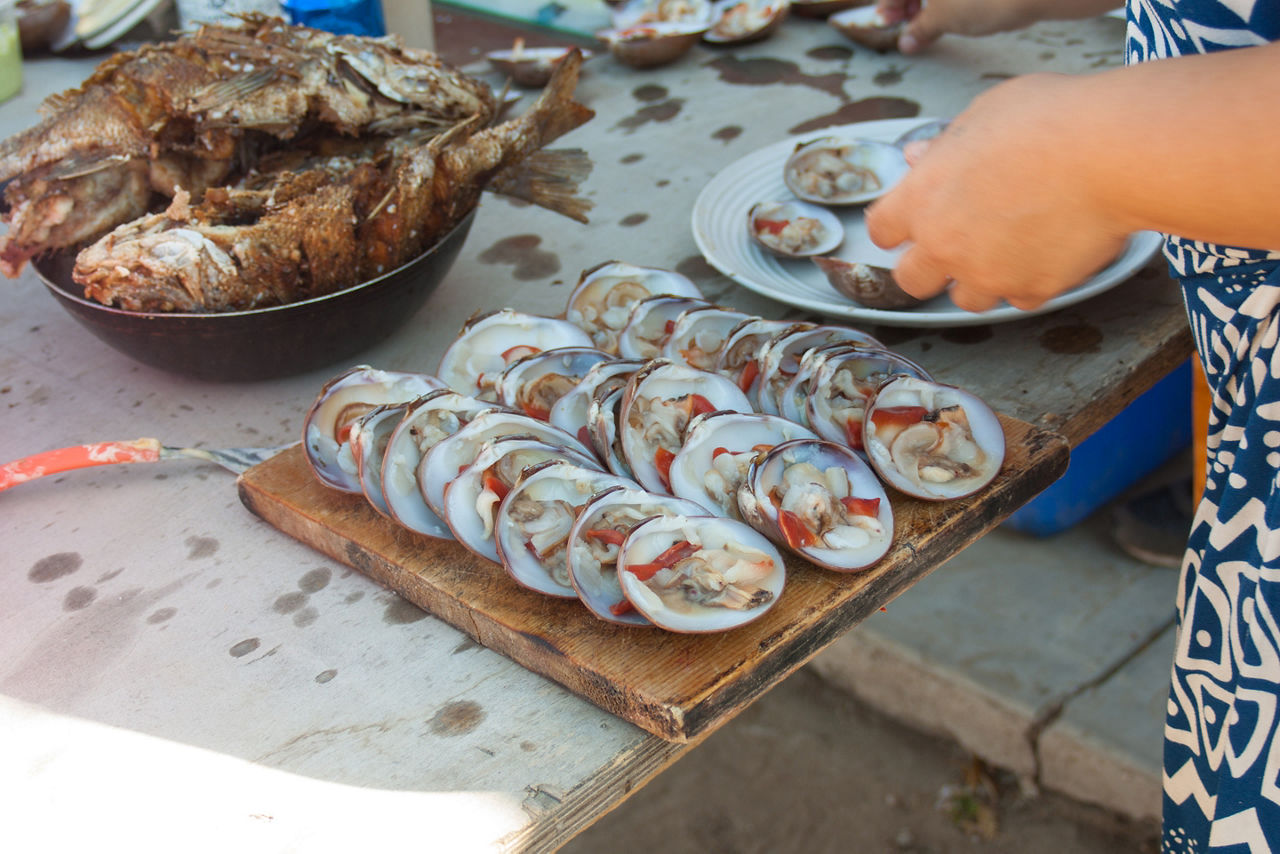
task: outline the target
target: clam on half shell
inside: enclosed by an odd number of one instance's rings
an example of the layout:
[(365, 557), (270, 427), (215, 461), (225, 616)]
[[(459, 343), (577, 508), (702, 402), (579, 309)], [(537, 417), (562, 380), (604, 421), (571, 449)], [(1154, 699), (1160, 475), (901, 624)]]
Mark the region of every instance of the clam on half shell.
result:
[(863, 427), (863, 440), (868, 461), (885, 482), (904, 493), (926, 500), (947, 500), (969, 495), (988, 485), (1000, 471), (1005, 455), (1005, 436), (998, 418), (985, 402), (964, 389), (912, 377), (896, 377), (883, 384), (868, 401)]
[(561, 461), (548, 461), (528, 468), (499, 505), (494, 525), (498, 556), (508, 573), (524, 587), (558, 598), (579, 598), (569, 579), (567, 564), (567, 545), (569, 533), (581, 507), (596, 494), (608, 488), (633, 485), (624, 478)]
[(828, 24), (853, 41), (881, 53), (897, 49), (898, 39), (905, 27), (905, 20), (893, 23), (886, 22), (876, 3), (848, 9), (837, 12), (827, 18)]
[(351, 452), (349, 432), (356, 419), (379, 405), (408, 401), (426, 393), (444, 388), (445, 383), (433, 375), (382, 370), (366, 365), (357, 365), (326, 382), (306, 414), (303, 426), (303, 446), (306, 460), (319, 480), (329, 487), (351, 493), (361, 493), (357, 464)]
[(720, 375), (656, 358), (631, 377), (625, 389), (618, 414), (617, 429), (623, 456), (636, 481), (648, 491), (671, 494), (668, 479), (669, 466), (682, 445), (689, 425), (695, 415), (721, 410), (750, 411), (751, 407), (744, 393), (730, 380)]
[(623, 594), (617, 577), (616, 561), (622, 541), (637, 524), (655, 516), (676, 515), (702, 515), (705, 511), (698, 504), (681, 498), (658, 494), (631, 487), (614, 487), (598, 493), (583, 506), (569, 533), (567, 552), (567, 567), (571, 583), (586, 606), (597, 616), (607, 621), (629, 625), (652, 625), (648, 619), (635, 610)]
[(852, 262), (837, 258), (813, 257), (813, 261), (825, 275), (828, 281), (838, 293), (865, 307), (883, 310), (899, 310), (913, 308), (920, 305), (925, 301), (906, 292), (898, 285), (891, 269), (861, 262)]
[(591, 337), (576, 325), (564, 319), (529, 314), (505, 308), (470, 319), (446, 350), (437, 369), (436, 376), (454, 390), (488, 400), (497, 400), (496, 384), (505, 368), (516, 360), (543, 350), (565, 347), (593, 347)]
[(722, 45), (742, 44), (763, 39), (773, 33), (789, 15), (791, 0), (718, 0), (713, 6), (711, 28), (702, 36), (705, 42)]
[(881, 196), (896, 184), (909, 170), (903, 151), (891, 143), (844, 137), (821, 137), (798, 145), (783, 164), (783, 182), (801, 200), (827, 205), (850, 205), (867, 203)]
[(609, 261), (583, 271), (569, 297), (564, 318), (588, 332), (597, 348), (613, 354), (619, 353), (618, 335), (627, 324), (632, 309), (639, 301), (659, 295), (670, 295), (701, 300), (702, 294), (691, 279), (675, 271), (617, 261)]
[(753, 463), (744, 488), (739, 491), (740, 508), (745, 519), (794, 552), (822, 566), (837, 571), (855, 571), (868, 567), (886, 555), (893, 538), (893, 517), (890, 502), (872, 469), (848, 447), (823, 440), (800, 439), (778, 445)]
[(765, 535), (743, 523), (718, 516), (656, 516), (634, 527), (620, 546), (616, 571), (622, 591), (638, 611), (658, 626), (671, 631), (693, 633), (724, 631), (758, 619), (775, 605), (785, 585), (785, 566), (781, 555)]
[(782, 257), (797, 258), (826, 255), (836, 249), (844, 240), (845, 230), (840, 218), (827, 208), (809, 202), (790, 200), (791, 201), (758, 202), (748, 210), (748, 229), (750, 238), (767, 251)]
[(722, 411), (699, 416), (691, 422), (684, 442), (671, 464), (669, 472), (671, 490), (676, 496), (696, 502), (711, 513), (741, 520), (742, 516), (737, 501), (737, 492), (744, 482), (751, 464), (759, 455), (784, 442), (800, 438), (818, 439), (817, 435), (807, 428), (781, 417), (761, 414)]

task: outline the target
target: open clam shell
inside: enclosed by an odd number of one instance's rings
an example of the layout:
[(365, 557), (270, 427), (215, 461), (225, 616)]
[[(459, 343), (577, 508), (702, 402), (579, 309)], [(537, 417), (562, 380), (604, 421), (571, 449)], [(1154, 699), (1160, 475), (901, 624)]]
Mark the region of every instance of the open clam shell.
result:
[(640, 25), (659, 23), (678, 23), (711, 25), (713, 15), (713, 0), (625, 0), (611, 10), (610, 18), (614, 28), (623, 29)]
[(894, 375), (914, 376), (923, 379), (932, 379), (920, 365), (897, 353), (874, 347), (853, 346), (836, 352), (828, 352), (810, 379), (805, 405), (808, 425), (822, 437), (830, 441), (844, 443), (859, 452), (863, 451), (863, 421), (867, 403), (878, 387)]
[(899, 310), (913, 308), (920, 305), (925, 301), (906, 292), (897, 283), (890, 268), (826, 257), (813, 257), (813, 261), (825, 275), (828, 281), (837, 292), (859, 304), (871, 308), (885, 310)]
[(902, 148), (913, 142), (931, 140), (939, 136), (946, 130), (950, 123), (951, 119), (938, 119), (929, 121), (903, 133), (894, 141), (894, 145)]
[(611, 355), (598, 349), (586, 347), (563, 347), (540, 351), (513, 362), (504, 369), (496, 385), (499, 401), (511, 408), (542, 420), (549, 420), (550, 412), (556, 402), (579, 382), (593, 366), (613, 359)]
[(907, 173), (908, 167), (903, 151), (891, 143), (843, 137), (823, 137), (799, 144), (784, 163), (783, 182), (799, 199), (825, 205), (850, 205), (867, 203), (883, 195)]
[(785, 585), (785, 566), (781, 555), (765, 536), (741, 522), (717, 516), (672, 516), (655, 517), (634, 527), (622, 543), (617, 561), (617, 576), (623, 592), (636, 609), (655, 624), (670, 631), (696, 633), (723, 631), (751, 622), (769, 611), (777, 601)]
[(588, 457), (595, 457), (592, 449), (582, 444), (579, 439), (547, 423), (523, 414), (504, 410), (495, 410), (479, 415), (450, 436), (437, 443), (423, 455), (417, 471), (418, 485), (428, 506), (443, 519), (446, 515), (444, 500), (446, 488), (463, 468), (473, 463), (484, 443), (503, 435), (527, 435), (554, 444), (568, 447)]
[(586, 332), (567, 320), (525, 313), (509, 309), (500, 309), (471, 319), (445, 351), (436, 374), (449, 388), (487, 400), (497, 400), (495, 384), (505, 368), (515, 360), (543, 350), (564, 347), (593, 347), (592, 340)]
[(866, 568), (885, 556), (893, 538), (893, 510), (881, 484), (870, 467), (846, 446), (815, 439), (783, 443), (757, 459), (749, 473), (746, 489), (738, 493), (745, 514), (789, 549), (822, 566), (839, 571), (854, 571)]
[(570, 531), (567, 550), (567, 566), (571, 583), (586, 606), (601, 619), (626, 625), (652, 625), (650, 621), (636, 610), (623, 594), (617, 576), (616, 561), (621, 543), (634, 526), (654, 516), (677, 515), (700, 515), (705, 512), (698, 504), (679, 498), (628, 487), (615, 487), (597, 494), (583, 506)]
[[(551, 407), (548, 420), (551, 424), (576, 436), (585, 444), (592, 444), (590, 437), (590, 410), (594, 391), (602, 386), (621, 389), (634, 372), (644, 365), (644, 361), (631, 359), (615, 359), (595, 365), (589, 369), (583, 377)], [(596, 447), (597, 455), (603, 457)]]
[(612, 487), (633, 485), (623, 478), (563, 461), (549, 461), (528, 468), (500, 503), (495, 520), (495, 542), (501, 563), (516, 581), (527, 588), (555, 597), (577, 598), (578, 594), (570, 582), (567, 566), (567, 546), (569, 533), (581, 507), (596, 493)]
[(472, 463), (461, 471), (447, 486), (444, 496), (444, 518), (456, 539), (476, 554), (496, 563), (500, 563), (494, 536), (496, 512), (500, 503), (526, 469), (550, 460), (560, 460), (590, 469), (600, 469), (596, 460), (570, 448), (525, 435), (509, 435), (495, 438), (483, 444)]
[(647, 360), (660, 356), (663, 346), (670, 334), (671, 324), (682, 313), (694, 307), (713, 305), (706, 300), (696, 297), (661, 294), (646, 298), (634, 304), (625, 325), (618, 335), (618, 349), (621, 357)]
[(628, 322), (632, 308), (640, 301), (658, 295), (668, 295), (701, 299), (702, 295), (691, 279), (677, 272), (660, 268), (642, 266), (619, 261), (608, 261), (584, 271), (569, 298), (565, 314), (566, 319), (588, 332), (596, 347), (610, 353), (619, 353), (618, 335)]
[(748, 210), (748, 230), (751, 239), (766, 250), (781, 257), (800, 258), (826, 254), (836, 249), (844, 240), (845, 230), (840, 218), (827, 208), (810, 202), (791, 200), (758, 202)]
[(760, 379), (758, 356), (760, 349), (768, 340), (796, 326), (793, 322), (761, 318), (746, 320), (730, 331), (720, 351), (715, 368), (716, 372), (732, 379), (747, 396), (754, 409), (759, 410), (758, 392)]
[(600, 385), (593, 393), (588, 412), (588, 434), (591, 445), (598, 457), (603, 459), (608, 470), (620, 476), (634, 479), (634, 474), (623, 453), (618, 426), (625, 386)]
[[(505, 75), (517, 86), (533, 88), (544, 86), (549, 80), (557, 66), (574, 48), (568, 47), (528, 47), (523, 44), (523, 40), (518, 39), (512, 48), (488, 51), (486, 55), (489, 64), (497, 71)], [(582, 49), (583, 61), (591, 57), (590, 52)]]
[(390, 512), (383, 488), (382, 475), (384, 456), (391, 436), (407, 409), (408, 402), (380, 405), (356, 420), (350, 431), (350, 442), (353, 458), (356, 462), (361, 491), (371, 506), (381, 515), (390, 517)]
[(452, 539), (453, 535), (445, 522), (426, 502), (418, 482), (418, 470), (423, 454), (440, 441), (455, 433), (471, 420), (484, 412), (496, 408), (493, 404), (445, 388), (422, 396), (409, 403), (403, 416), (392, 433), (383, 456), (381, 482), (390, 517), (404, 527), (414, 532), (442, 539)]
[(897, 49), (898, 40), (905, 27), (905, 20), (889, 23), (880, 12), (877, 4), (872, 4), (848, 9), (834, 13), (827, 18), (828, 24), (853, 41), (878, 52), (887, 52)]
[(380, 370), (364, 364), (351, 368), (326, 382), (306, 413), (303, 426), (303, 446), (306, 460), (319, 480), (329, 487), (351, 493), (361, 493), (357, 465), (351, 453), (349, 434), (352, 425), (358, 417), (380, 405), (408, 401), (428, 392), (444, 388), (446, 384), (433, 375)]
[(815, 439), (800, 439), (778, 445), (752, 463), (745, 488), (739, 491), (740, 507), (745, 518), (791, 550), (820, 565), (838, 571), (856, 571), (872, 565), (887, 553), (893, 538), (893, 512), (883, 488), (872, 469), (847, 446)]
[(682, 446), (672, 462), (669, 471), (671, 490), (676, 496), (696, 502), (711, 513), (741, 520), (742, 516), (737, 501), (737, 492), (744, 482), (751, 463), (757, 456), (784, 442), (800, 438), (818, 439), (817, 435), (807, 428), (779, 416), (725, 411), (698, 416), (691, 423)]
[(704, 41), (714, 44), (741, 44), (764, 39), (773, 33), (789, 15), (791, 0), (719, 0), (713, 4), (711, 26), (703, 36)]
[(681, 447), (689, 423), (696, 415), (721, 410), (750, 411), (750, 404), (745, 395), (732, 381), (720, 375), (663, 360), (653, 360), (628, 380), (620, 407), (617, 425), (622, 453), (637, 482), (647, 490), (670, 494), (668, 475), (670, 464)]
[(998, 417), (985, 402), (964, 389), (912, 377), (894, 377), (883, 384), (868, 401), (863, 426), (863, 440), (868, 461), (885, 482), (904, 493), (927, 500), (946, 500), (970, 495), (988, 485), (999, 472), (1005, 456), (1005, 437)]
[(839, 340), (811, 348), (802, 354), (797, 371), (778, 393), (777, 400), (780, 416), (810, 428), (806, 404), (814, 376), (827, 359), (835, 354), (844, 352), (864, 346), (856, 342)]
[(739, 324), (754, 317), (746, 313), (718, 306), (701, 306), (688, 309), (677, 317), (661, 350), (661, 357), (705, 371), (714, 371), (720, 349), (724, 344), (730, 331)]
[(761, 348), (758, 355), (760, 382), (757, 393), (758, 411), (775, 415), (781, 413), (781, 394), (799, 369), (800, 361), (808, 350), (823, 345), (836, 342), (849, 342), (872, 346), (884, 346), (871, 335), (849, 327), (833, 325), (816, 325), (809, 323), (800, 323), (768, 340)]
[(612, 56), (620, 62), (635, 68), (650, 68), (670, 64), (688, 53), (700, 40), (709, 27), (709, 23), (671, 21), (635, 25), (625, 28), (598, 31), (595, 35), (604, 42)]

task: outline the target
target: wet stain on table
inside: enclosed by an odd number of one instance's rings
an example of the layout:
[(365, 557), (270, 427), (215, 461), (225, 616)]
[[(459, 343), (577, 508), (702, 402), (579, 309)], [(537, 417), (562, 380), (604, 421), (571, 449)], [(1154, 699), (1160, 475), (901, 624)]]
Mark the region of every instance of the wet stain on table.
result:
[(941, 335), (943, 339), (951, 343), (968, 345), (983, 343), (993, 338), (994, 332), (989, 325), (976, 325), (975, 326), (957, 327), (944, 330)]
[(514, 268), (512, 274), (515, 279), (523, 281), (541, 279), (555, 274), (561, 270), (561, 262), (556, 254), (540, 249), (541, 237), (533, 234), (522, 234), (501, 239), (480, 254), (479, 259), (482, 263), (510, 265)]
[(619, 223), (621, 226), (628, 227), (636, 226), (646, 222), (649, 218), (648, 213), (633, 213), (622, 218)]
[(911, 100), (897, 97), (876, 96), (846, 103), (833, 112), (815, 117), (792, 127), (788, 132), (792, 134), (800, 134), (840, 125), (873, 120), (901, 118), (912, 118), (920, 115), (920, 103)]
[(622, 129), (630, 132), (652, 122), (659, 123), (672, 121), (681, 111), (685, 102), (682, 98), (673, 98), (640, 108), (630, 116), (621, 120), (615, 125), (615, 129)]
[(765, 57), (742, 59), (735, 56), (729, 56), (716, 59), (706, 64), (718, 72), (723, 82), (735, 85), (757, 86), (780, 85), (796, 85), (810, 87), (842, 99), (847, 97), (844, 86), (849, 77), (842, 73), (815, 75), (803, 73), (794, 61)]
[(806, 52), (806, 56), (814, 60), (846, 62), (853, 57), (854, 53), (851, 47), (840, 45), (825, 45), (812, 48)]
[(731, 125), (719, 129), (712, 134), (712, 139), (727, 143), (731, 142), (742, 134), (743, 128), (736, 125)]
[(37, 561), (28, 572), (28, 579), (35, 583), (48, 583), (76, 572), (83, 564), (83, 557), (77, 552), (60, 552), (45, 557)]
[(1086, 322), (1072, 325), (1054, 327), (1045, 331), (1040, 338), (1040, 343), (1043, 348), (1051, 353), (1065, 355), (1076, 355), (1099, 352), (1103, 337), (1102, 331)]
[(186, 538), (185, 543), (189, 550), (187, 557), (188, 560), (195, 560), (211, 556), (216, 553), (220, 545), (219, 540), (208, 537), (202, 537), (193, 536)]
[(485, 717), (485, 712), (479, 704), (473, 701), (455, 701), (445, 705), (427, 722), (432, 733), (444, 736), (458, 736), (466, 734), (476, 729)]
[(249, 654), (258, 649), (261, 643), (258, 638), (250, 638), (241, 641), (235, 644), (229, 649), (229, 653), (232, 657), (239, 658)]

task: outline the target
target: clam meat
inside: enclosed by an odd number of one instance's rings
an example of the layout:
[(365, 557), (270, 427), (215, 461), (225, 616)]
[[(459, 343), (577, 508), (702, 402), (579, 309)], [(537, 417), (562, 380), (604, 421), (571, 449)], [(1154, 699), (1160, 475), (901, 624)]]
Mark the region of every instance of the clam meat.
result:
[(745, 481), (750, 465), (757, 457), (784, 442), (800, 438), (819, 438), (812, 431), (780, 416), (722, 411), (699, 416), (691, 422), (680, 450), (676, 453), (669, 470), (670, 489), (674, 495), (697, 502), (710, 513), (742, 520), (736, 494)]
[(804, 404), (808, 425), (825, 440), (847, 444), (856, 451), (863, 451), (863, 421), (867, 402), (879, 386), (896, 374), (932, 379), (923, 368), (900, 354), (885, 349), (855, 346), (826, 355), (821, 361), (809, 382)]
[(466, 423), (483, 412), (496, 407), (492, 404), (445, 388), (416, 398), (407, 405), (405, 413), (390, 436), (383, 456), (381, 482), (383, 494), (390, 517), (408, 530), (442, 539), (453, 539), (452, 534), (444, 520), (427, 505), (417, 480), (417, 471), (424, 453), (440, 441), (458, 431)]
[(719, 410), (752, 411), (744, 393), (731, 381), (720, 375), (663, 360), (653, 360), (629, 379), (620, 407), (617, 426), (623, 455), (637, 482), (650, 491), (670, 494), (669, 468), (684, 440), (686, 429), (694, 416)]
[[(625, 385), (630, 376), (645, 363), (640, 360), (618, 358), (597, 364), (591, 367), (576, 384), (557, 400), (550, 410), (548, 419), (551, 424), (577, 437), (585, 444), (592, 445), (590, 434), (590, 411), (593, 395), (597, 388), (603, 387), (620, 389)], [(603, 459), (600, 449), (596, 448), (597, 454)]]
[(590, 469), (600, 469), (597, 461), (567, 447), (522, 435), (508, 435), (489, 440), (482, 445), (473, 462), (462, 470), (447, 486), (444, 496), (444, 517), (457, 540), (476, 554), (495, 563), (500, 563), (494, 538), (495, 517), (499, 505), (527, 468), (551, 460), (560, 460)]
[(661, 515), (700, 515), (705, 511), (695, 503), (675, 497), (653, 493), (635, 487), (615, 487), (597, 494), (583, 506), (570, 531), (567, 552), (567, 567), (572, 585), (587, 608), (603, 620), (634, 625), (651, 625), (650, 621), (637, 612), (622, 592), (617, 576), (616, 560), (622, 543), (628, 533), (640, 522)]
[(883, 384), (868, 401), (862, 434), (868, 460), (886, 483), (907, 494), (927, 500), (944, 500), (970, 495), (990, 483), (1002, 467), (1005, 451), (1005, 437), (998, 417), (983, 401), (963, 389), (913, 377), (896, 377)]
[(757, 394), (758, 410), (770, 414), (781, 414), (781, 395), (799, 369), (800, 361), (808, 350), (823, 345), (836, 342), (846, 342), (862, 344), (868, 346), (882, 346), (876, 339), (866, 333), (848, 327), (829, 325), (798, 324), (768, 340), (761, 348), (757, 357), (761, 376)]
[(349, 438), (351, 428), (357, 418), (381, 404), (407, 401), (431, 391), (445, 388), (445, 383), (433, 375), (383, 370), (360, 364), (327, 381), (305, 415), (303, 429), (303, 446), (306, 460), (319, 480), (329, 487), (351, 493), (361, 493), (357, 465), (351, 453)]
[(787, 16), (791, 5), (790, 0), (718, 0), (713, 6), (711, 27), (703, 36), (705, 41), (715, 44), (740, 44), (764, 38), (773, 32)]
[(489, 400), (497, 400), (496, 385), (504, 369), (516, 360), (543, 350), (565, 347), (593, 347), (590, 336), (574, 324), (562, 319), (528, 314), (508, 309), (502, 309), (471, 319), (444, 353), (436, 374), (448, 387), (460, 392)]
[(590, 369), (599, 363), (612, 360), (612, 356), (601, 350), (585, 347), (564, 347), (540, 351), (512, 362), (502, 372), (496, 385), (499, 401), (509, 407), (541, 420), (549, 420), (552, 407), (585, 376)]
[(568, 536), (580, 510), (594, 494), (613, 487), (634, 485), (622, 478), (562, 461), (550, 461), (528, 468), (499, 504), (495, 525), (495, 539), (498, 557), (510, 575), (523, 586), (548, 595), (564, 598), (577, 598), (577, 592), (571, 585), (567, 565)]
[(758, 202), (748, 210), (748, 228), (751, 239), (771, 253), (788, 258), (819, 256), (833, 251), (844, 241), (844, 228), (839, 218), (829, 210), (813, 203), (800, 201)]
[(676, 318), (661, 349), (661, 357), (705, 371), (714, 370), (720, 352), (730, 331), (740, 323), (755, 317), (746, 313), (717, 306), (702, 306), (688, 309)]
[[(731, 330), (718, 355), (715, 371), (733, 380), (747, 395), (754, 409), (759, 409), (758, 393), (760, 376), (758, 354), (762, 346), (772, 338), (796, 326), (793, 322), (758, 318), (743, 322)], [(816, 324), (806, 324), (810, 328)]]
[(624, 358), (648, 360), (659, 356), (677, 318), (684, 312), (696, 307), (710, 307), (711, 303), (701, 298), (672, 295), (656, 295), (640, 301), (632, 307), (626, 323), (618, 336), (618, 352)]
[(823, 137), (799, 144), (784, 163), (783, 182), (799, 199), (820, 204), (835, 205), (863, 204), (883, 195), (907, 173), (908, 166), (902, 151), (892, 144), (877, 141), (836, 137)]
[(584, 271), (569, 298), (564, 318), (588, 332), (597, 348), (613, 354), (619, 353), (618, 335), (629, 319), (632, 308), (641, 300), (658, 295), (669, 295), (701, 299), (702, 295), (694, 283), (682, 274), (660, 268), (641, 266), (619, 261), (610, 261)]
[(638, 611), (657, 625), (672, 631), (693, 633), (723, 631), (762, 617), (776, 603), (785, 583), (785, 565), (779, 552), (766, 537), (743, 523), (717, 516), (671, 516), (658, 516), (634, 527), (621, 545), (617, 561), (617, 574), (623, 593)]
[(568, 447), (590, 458), (594, 456), (592, 449), (584, 445), (575, 437), (547, 423), (523, 414), (504, 410), (494, 410), (479, 415), (450, 436), (440, 441), (423, 455), (417, 471), (417, 482), (427, 504), (442, 519), (446, 518), (445, 501), (446, 488), (462, 469), (473, 463), (483, 444), (487, 441), (506, 435), (527, 435), (556, 445)]
[(893, 538), (893, 522), (891, 505), (878, 479), (865, 462), (847, 447), (822, 440), (801, 439), (780, 444), (754, 462), (739, 496), (743, 516), (752, 524), (769, 533), (794, 552), (822, 566), (839, 571), (853, 571), (870, 566), (886, 554)]

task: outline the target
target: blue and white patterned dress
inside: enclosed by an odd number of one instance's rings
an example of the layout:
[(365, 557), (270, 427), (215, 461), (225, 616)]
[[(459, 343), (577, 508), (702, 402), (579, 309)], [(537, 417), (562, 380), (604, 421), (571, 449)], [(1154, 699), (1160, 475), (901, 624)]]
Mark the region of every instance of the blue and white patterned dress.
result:
[[(1178, 632), (1165, 730), (1163, 852), (1280, 852), (1280, 348), (1280, 252), (1229, 248), (1170, 237), (1165, 246), (1171, 269), (1181, 282), (1191, 325), (1211, 391), (1206, 488), (1195, 516), (1177, 593)], [(1127, 62), (1259, 45), (1280, 38), (1280, 0), (1128, 0)], [(1275, 105), (1259, 93), (1259, 109), (1270, 111)], [(1280, 169), (1280, 162), (1258, 164), (1259, 169)]]

